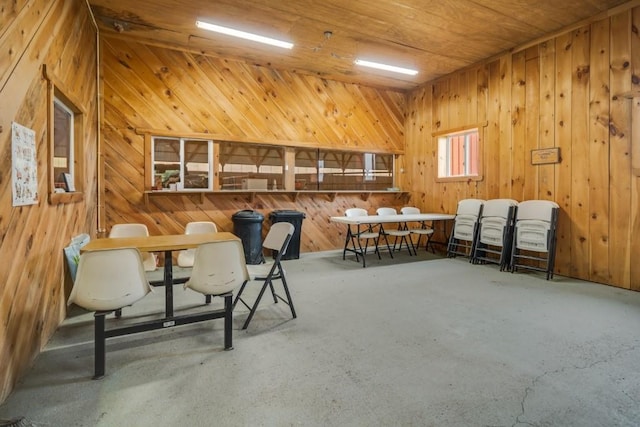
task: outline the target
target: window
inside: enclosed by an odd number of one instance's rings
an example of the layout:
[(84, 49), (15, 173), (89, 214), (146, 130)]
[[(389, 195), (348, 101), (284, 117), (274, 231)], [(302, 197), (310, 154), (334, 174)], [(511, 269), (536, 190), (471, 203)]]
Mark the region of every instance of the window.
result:
[(232, 142), (220, 142), (219, 147), (219, 163), (218, 167), (221, 190), (284, 190), (284, 148), (277, 146)]
[(55, 97), (54, 100), (54, 122), (53, 165), (54, 188), (72, 192), (75, 191), (74, 156), (74, 119), (75, 115), (71, 108), (66, 105), (63, 101)]
[(207, 139), (207, 134), (191, 134), (187, 137), (172, 133), (162, 135), (161, 131), (140, 130), (145, 136), (145, 191), (179, 190), (220, 191), (245, 191), (249, 192), (272, 191), (378, 191), (397, 190), (394, 186), (394, 173), (395, 155), (386, 153), (372, 153), (264, 144), (236, 141), (215, 141)]
[(393, 164), (394, 156), (390, 154), (365, 153), (316, 149), (296, 149), (295, 166), (295, 183), (296, 189), (318, 190), (385, 190), (393, 186)]
[(175, 190), (211, 190), (213, 182), (213, 171), (212, 162), (213, 142), (209, 140), (204, 140), (185, 138), (152, 137), (152, 157), (151, 161), (153, 169), (151, 187), (156, 190), (168, 189)]
[(77, 202), (83, 200), (84, 176), (83, 152), (84, 138), (84, 121), (85, 113), (82, 109), (80, 102), (70, 95), (65, 85), (47, 71), (46, 65), (43, 70), (47, 85), (48, 118), (47, 122), (48, 152), (48, 179), (49, 203), (53, 204)]
[(470, 178), (475, 179), (481, 179), (480, 162), (480, 136), (478, 128), (473, 128), (458, 132), (448, 133), (437, 137), (438, 143), (438, 178), (466, 179)]

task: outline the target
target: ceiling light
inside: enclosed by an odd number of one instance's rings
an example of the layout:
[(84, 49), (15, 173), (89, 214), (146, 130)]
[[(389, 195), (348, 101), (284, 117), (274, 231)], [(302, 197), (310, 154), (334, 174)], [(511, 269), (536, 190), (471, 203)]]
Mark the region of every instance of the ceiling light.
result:
[(292, 43), (279, 40), (246, 32), (201, 21), (196, 21), (196, 26), (199, 28), (236, 37), (258, 42), (283, 48), (290, 49), (294, 46)]
[(388, 71), (410, 75), (417, 75), (418, 71), (416, 70), (385, 64), (374, 62), (358, 59), (356, 59), (354, 64), (359, 65)]

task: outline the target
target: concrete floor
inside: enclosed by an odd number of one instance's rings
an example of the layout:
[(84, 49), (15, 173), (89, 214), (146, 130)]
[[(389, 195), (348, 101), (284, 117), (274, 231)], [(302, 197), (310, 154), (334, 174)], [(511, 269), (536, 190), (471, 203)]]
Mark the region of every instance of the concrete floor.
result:
[[(366, 270), (335, 252), (304, 254), (300, 260), (285, 261), (299, 319), (292, 320), (284, 304), (275, 305), (267, 298), (246, 332), (239, 329), (247, 313), (236, 307), (233, 351), (223, 352), (222, 320), (112, 339), (107, 344), (107, 377), (91, 381), (93, 365), (92, 315), (85, 313), (69, 316), (30, 371), (0, 408), (0, 420), (24, 417), (22, 426), (291, 426), (525, 426), (638, 426), (640, 417), (640, 293), (558, 277), (549, 282), (537, 273), (500, 273), (495, 265), (474, 266), (462, 259), (399, 259), (393, 263), (370, 256)], [(125, 317), (162, 312), (164, 294), (158, 291), (124, 312)], [(202, 296), (176, 288), (177, 306), (185, 309), (202, 304)]]

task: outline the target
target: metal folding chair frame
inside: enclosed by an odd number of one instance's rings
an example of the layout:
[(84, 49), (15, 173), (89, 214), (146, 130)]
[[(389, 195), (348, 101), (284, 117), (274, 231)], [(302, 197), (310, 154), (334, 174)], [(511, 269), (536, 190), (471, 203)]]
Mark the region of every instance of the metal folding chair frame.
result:
[[(285, 273), (281, 264), (281, 259), (293, 235), (289, 234), (286, 239), (280, 250), (277, 251), (276, 257), (266, 278), (261, 276), (252, 278), (252, 280), (264, 281), (258, 296), (252, 306), (250, 305), (241, 297), (249, 281), (244, 282), (241, 287), (236, 296), (232, 306), (234, 309), (238, 300), (250, 310), (249, 314), (241, 329), (247, 329), (267, 288), (270, 288), (275, 304), (280, 300), (289, 306), (293, 317), (296, 318), (297, 316), (286, 280)], [(273, 284), (273, 280), (281, 280), (287, 298), (284, 298), (276, 293)]]

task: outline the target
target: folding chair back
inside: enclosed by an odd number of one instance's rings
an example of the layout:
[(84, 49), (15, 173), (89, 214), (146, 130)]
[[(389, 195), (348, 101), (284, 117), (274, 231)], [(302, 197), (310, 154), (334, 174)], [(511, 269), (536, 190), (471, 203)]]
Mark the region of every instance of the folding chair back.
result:
[(475, 247), (478, 225), (478, 220), (482, 212), (484, 200), (476, 199), (464, 199), (459, 202), (454, 222), (454, 229), (450, 236), (447, 253), (448, 257), (464, 256), (472, 258)]
[(279, 222), (272, 225), (263, 243), (263, 248), (271, 249), (279, 252), (280, 255), (285, 252), (296, 228), (290, 222)]
[(501, 271), (509, 266), (511, 254), (511, 247), (513, 227), (517, 205), (517, 201), (510, 199), (494, 199), (486, 201), (483, 205), (482, 212), (479, 219), (478, 232), (478, 241), (475, 247), (473, 259), (473, 263), (486, 262), (495, 263), (499, 265)]
[[(234, 309), (238, 301), (242, 302), (250, 311), (242, 329), (246, 329), (251, 321), (257, 309), (263, 295), (267, 288), (270, 288), (275, 304), (280, 300), (290, 307), (293, 319), (297, 317), (290, 293), (287, 283), (284, 269), (281, 264), (281, 259), (286, 250), (295, 230), (294, 224), (286, 222), (279, 222), (272, 225), (263, 243), (263, 247), (277, 252), (273, 263), (246, 266), (252, 281), (262, 281), (262, 286), (258, 296), (252, 304), (249, 304), (241, 297), (249, 281), (245, 282), (241, 287), (233, 303)], [(273, 283), (274, 280), (281, 280), (286, 297), (283, 297), (276, 293)]]
[[(553, 272), (555, 257), (556, 238), (557, 230), (556, 230), (559, 211), (559, 205), (555, 202), (543, 200), (530, 200), (519, 203), (515, 221), (513, 240), (513, 251), (511, 259), (511, 267), (512, 271), (522, 268), (545, 272), (548, 280), (553, 277)], [(533, 252), (539, 255), (531, 254)]]
[(376, 210), (377, 215), (397, 215), (397, 212), (395, 208), (387, 207), (381, 207)]

